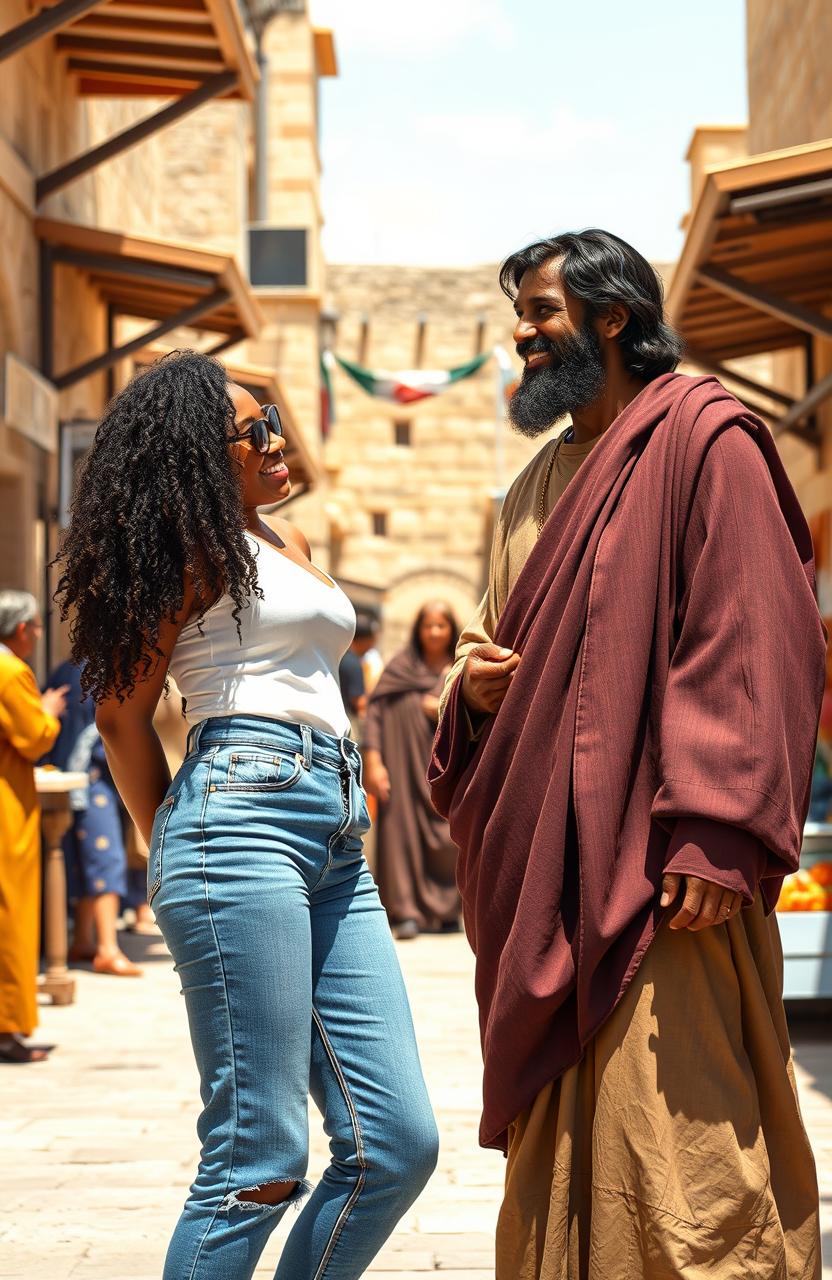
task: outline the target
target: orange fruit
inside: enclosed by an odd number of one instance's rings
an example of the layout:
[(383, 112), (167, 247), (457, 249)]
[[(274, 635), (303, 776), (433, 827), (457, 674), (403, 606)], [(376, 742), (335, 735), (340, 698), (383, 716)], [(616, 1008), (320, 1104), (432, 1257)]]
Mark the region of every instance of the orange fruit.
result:
[(832, 887), (832, 861), (825, 861), (816, 864), (809, 869), (809, 874), (814, 882), (825, 887)]

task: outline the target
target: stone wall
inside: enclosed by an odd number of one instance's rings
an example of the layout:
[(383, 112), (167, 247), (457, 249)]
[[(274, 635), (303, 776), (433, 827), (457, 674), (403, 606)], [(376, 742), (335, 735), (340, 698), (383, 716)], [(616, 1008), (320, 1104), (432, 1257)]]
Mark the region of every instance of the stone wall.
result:
[[(343, 578), (370, 584), (385, 590), (383, 649), (388, 654), (402, 644), (417, 607), (430, 598), (446, 596), (465, 622), (480, 598), (485, 571), (490, 510), (495, 490), (506, 488), (541, 444), (524, 440), (503, 426), (504, 465), (498, 466), (497, 365), (492, 359), (474, 376), (438, 396), (405, 408), (371, 398), (339, 369), (334, 372), (335, 423), (324, 453), (330, 482), (327, 512), (333, 543), (333, 566)], [(424, 319), (421, 367), (451, 368), (500, 343), (513, 355), (511, 303), (499, 291), (496, 266), (464, 269), (328, 265), (327, 303), (338, 313), (336, 352), (373, 369), (402, 370), (417, 364), (420, 320)], [(396, 444), (397, 425), (410, 435), (410, 444)], [(387, 526), (384, 536), (373, 531), (382, 517)]]
[(749, 152), (754, 154), (832, 137), (832, 94), (830, 90), (830, 51), (832, 47), (832, 7), (827, 0), (746, 0), (749, 115)]
[[(75, 96), (72, 83), (49, 39), (36, 43), (4, 63), (0, 84), (0, 361), (8, 350), (35, 368), (40, 367), (39, 278), (39, 247), (34, 228), (34, 179), (84, 150), (97, 137), (90, 109)], [(47, 516), (57, 503), (57, 459), (0, 421), (0, 541), (3, 583), (34, 591), (46, 612), (49, 593), (45, 579), (45, 565), (55, 547), (48, 534)], [(81, 274), (61, 268), (56, 274), (54, 344), (55, 364), (58, 371), (99, 351), (104, 337), (104, 308)], [(96, 178), (88, 175), (53, 196), (42, 209), (48, 215), (82, 222), (98, 222), (99, 189)], [(97, 416), (103, 404), (104, 379), (97, 376), (62, 394), (59, 403), (61, 418)], [(141, 163), (133, 156), (112, 165), (110, 181), (117, 186), (128, 180), (139, 192)], [(0, 27), (5, 31), (31, 15), (31, 6), (19, 0), (1, 0)], [(113, 113), (125, 123), (131, 118), (129, 110)], [(42, 676), (43, 654), (37, 665)]]

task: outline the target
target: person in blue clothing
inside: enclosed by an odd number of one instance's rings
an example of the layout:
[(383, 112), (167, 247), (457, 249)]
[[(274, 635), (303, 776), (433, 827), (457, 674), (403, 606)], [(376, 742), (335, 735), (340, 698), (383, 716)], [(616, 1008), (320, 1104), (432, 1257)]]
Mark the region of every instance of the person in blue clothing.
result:
[(117, 927), (120, 901), (128, 892), (122, 805), (111, 777), (100, 735), (95, 725), (95, 707), (91, 699), (82, 699), (80, 668), (71, 662), (62, 663), (53, 673), (50, 684), (69, 687), (59, 736), (46, 761), (64, 770), (78, 770), (89, 773), (90, 786), (72, 793), (73, 823), (63, 842), (71, 898), (75, 898), (74, 935), (69, 957), (71, 962), (90, 961), (96, 972), (121, 977), (140, 977), (144, 971), (124, 954), (119, 945)]

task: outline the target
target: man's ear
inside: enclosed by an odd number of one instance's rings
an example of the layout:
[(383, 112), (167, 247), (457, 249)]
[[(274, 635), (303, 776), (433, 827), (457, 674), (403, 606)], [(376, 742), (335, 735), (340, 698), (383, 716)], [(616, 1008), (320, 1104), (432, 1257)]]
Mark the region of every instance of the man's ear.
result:
[(598, 329), (601, 337), (609, 339), (616, 339), (626, 326), (631, 314), (630, 309), (623, 303), (614, 302), (609, 307), (597, 320)]

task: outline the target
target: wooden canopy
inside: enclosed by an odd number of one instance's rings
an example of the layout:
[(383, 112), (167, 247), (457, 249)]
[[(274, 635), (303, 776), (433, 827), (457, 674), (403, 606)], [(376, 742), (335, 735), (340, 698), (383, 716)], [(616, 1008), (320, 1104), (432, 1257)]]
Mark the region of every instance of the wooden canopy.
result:
[[(259, 333), (261, 315), (247, 282), (233, 257), (167, 241), (151, 240), (45, 218), (36, 219), (35, 228), (42, 245), (42, 273), (43, 372), (62, 389), (156, 341), (177, 327), (194, 327), (224, 336), (217, 350)], [(113, 347), (75, 369), (57, 373), (52, 367), (53, 298), (51, 277), (55, 266), (61, 264), (83, 270), (110, 310), (110, 314), (142, 318), (157, 322), (147, 333), (118, 348)]]
[(118, 0), (57, 0), (32, 6), (38, 10), (30, 19), (0, 37), (0, 57), (7, 56), (44, 35), (54, 34), (57, 49), (66, 55), (68, 71), (76, 74), (81, 95), (169, 97), (186, 94), (220, 73), (234, 73), (226, 96), (252, 99), (257, 78), (256, 64), (248, 45), (236, 0)]
[(772, 153), (711, 169), (706, 177), (668, 297), (668, 312), (691, 346), (720, 360), (803, 344), (806, 333), (832, 337), (832, 320), (819, 312), (832, 297), (832, 141)]
[[(775, 390), (773, 398), (788, 407), (786, 413), (774, 426), (790, 430), (807, 418), (832, 389), (827, 379), (813, 387), (811, 372), (812, 338), (832, 339), (832, 317), (827, 313), (832, 297), (832, 140), (757, 156), (709, 169), (690, 221), (686, 242), (668, 296), (668, 314), (687, 344), (691, 361), (723, 373), (723, 361), (796, 347), (807, 351), (807, 385), (804, 399), (797, 402)], [(771, 390), (745, 379), (743, 384), (771, 396)]]

